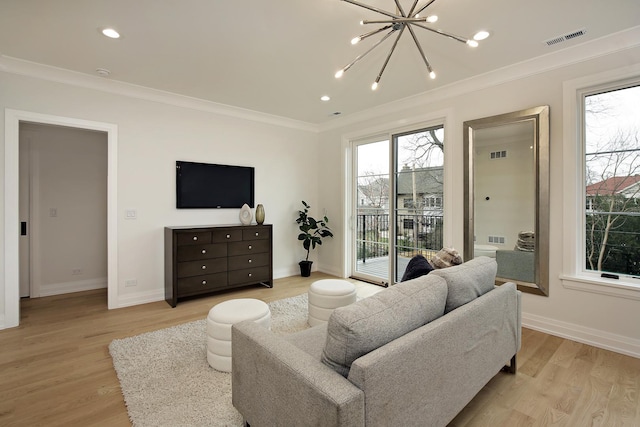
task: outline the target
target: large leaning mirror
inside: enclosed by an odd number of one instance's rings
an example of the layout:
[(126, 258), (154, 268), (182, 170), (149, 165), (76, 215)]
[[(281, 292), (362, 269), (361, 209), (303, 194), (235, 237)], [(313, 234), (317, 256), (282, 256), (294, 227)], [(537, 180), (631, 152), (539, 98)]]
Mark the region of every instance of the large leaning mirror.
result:
[(510, 113), (464, 122), (465, 203), (464, 258), (468, 260), (480, 255), (495, 257), (498, 265), (496, 283), (515, 282), (521, 291), (548, 296), (549, 272), (549, 106), (541, 106)]

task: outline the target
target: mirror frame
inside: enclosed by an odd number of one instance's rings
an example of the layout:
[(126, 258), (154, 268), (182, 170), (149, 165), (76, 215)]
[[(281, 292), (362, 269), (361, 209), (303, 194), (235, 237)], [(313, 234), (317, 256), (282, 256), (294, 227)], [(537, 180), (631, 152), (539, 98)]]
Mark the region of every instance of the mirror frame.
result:
[[(535, 230), (536, 242), (534, 274), (536, 283), (521, 282), (515, 281), (519, 290), (530, 293), (547, 296), (549, 292), (549, 175), (550, 168), (549, 146), (549, 106), (539, 106), (524, 110), (463, 122), (464, 162), (464, 260), (471, 260), (474, 256), (474, 164), (473, 160), (474, 146), (474, 131), (482, 129), (525, 121), (534, 121), (534, 156), (536, 212), (535, 219)], [(503, 281), (496, 281), (496, 284), (506, 283)]]

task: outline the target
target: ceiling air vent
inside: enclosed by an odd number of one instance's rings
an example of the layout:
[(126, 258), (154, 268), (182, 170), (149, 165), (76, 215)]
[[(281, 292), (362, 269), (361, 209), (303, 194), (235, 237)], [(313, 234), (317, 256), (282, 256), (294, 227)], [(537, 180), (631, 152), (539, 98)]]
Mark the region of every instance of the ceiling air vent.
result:
[(547, 45), (550, 46), (576, 38), (585, 34), (586, 34), (586, 29), (582, 29), (578, 30), (562, 35), (553, 38), (545, 41), (543, 42)]

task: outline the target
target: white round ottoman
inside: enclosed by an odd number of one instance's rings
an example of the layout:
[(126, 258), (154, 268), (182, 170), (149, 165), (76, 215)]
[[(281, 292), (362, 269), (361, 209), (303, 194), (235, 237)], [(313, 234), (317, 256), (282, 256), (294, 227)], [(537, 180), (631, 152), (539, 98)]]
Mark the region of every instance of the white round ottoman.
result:
[(315, 326), (328, 321), (329, 317), (335, 308), (348, 305), (356, 301), (356, 292), (355, 285), (349, 281), (338, 279), (324, 279), (313, 282), (308, 291), (308, 322), (310, 326)]
[(268, 305), (264, 302), (257, 299), (245, 298), (243, 299), (234, 299), (223, 302), (216, 305), (209, 311), (207, 318), (207, 361), (211, 367), (217, 370), (225, 372), (231, 372), (231, 328), (233, 324), (246, 320), (252, 320), (268, 329), (270, 325), (271, 314)]

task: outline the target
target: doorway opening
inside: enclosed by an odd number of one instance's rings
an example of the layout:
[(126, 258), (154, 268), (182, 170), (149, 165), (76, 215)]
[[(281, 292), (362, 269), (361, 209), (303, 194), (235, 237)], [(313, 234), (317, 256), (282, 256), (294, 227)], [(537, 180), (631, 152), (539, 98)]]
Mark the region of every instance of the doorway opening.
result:
[(19, 209), (19, 135), (20, 123), (36, 123), (107, 132), (107, 273), (108, 309), (120, 307), (117, 282), (117, 223), (117, 125), (112, 124), (10, 109), (5, 109), (5, 156), (4, 181), (5, 185), (4, 204), (4, 267), (3, 288), (0, 292), (4, 292), (4, 316), (0, 320), (0, 329), (15, 327), (20, 324), (19, 253), (20, 222)]
[(21, 122), (19, 146), (20, 262), (20, 298), (34, 298), (96, 289), (107, 288), (107, 132), (35, 123)]

